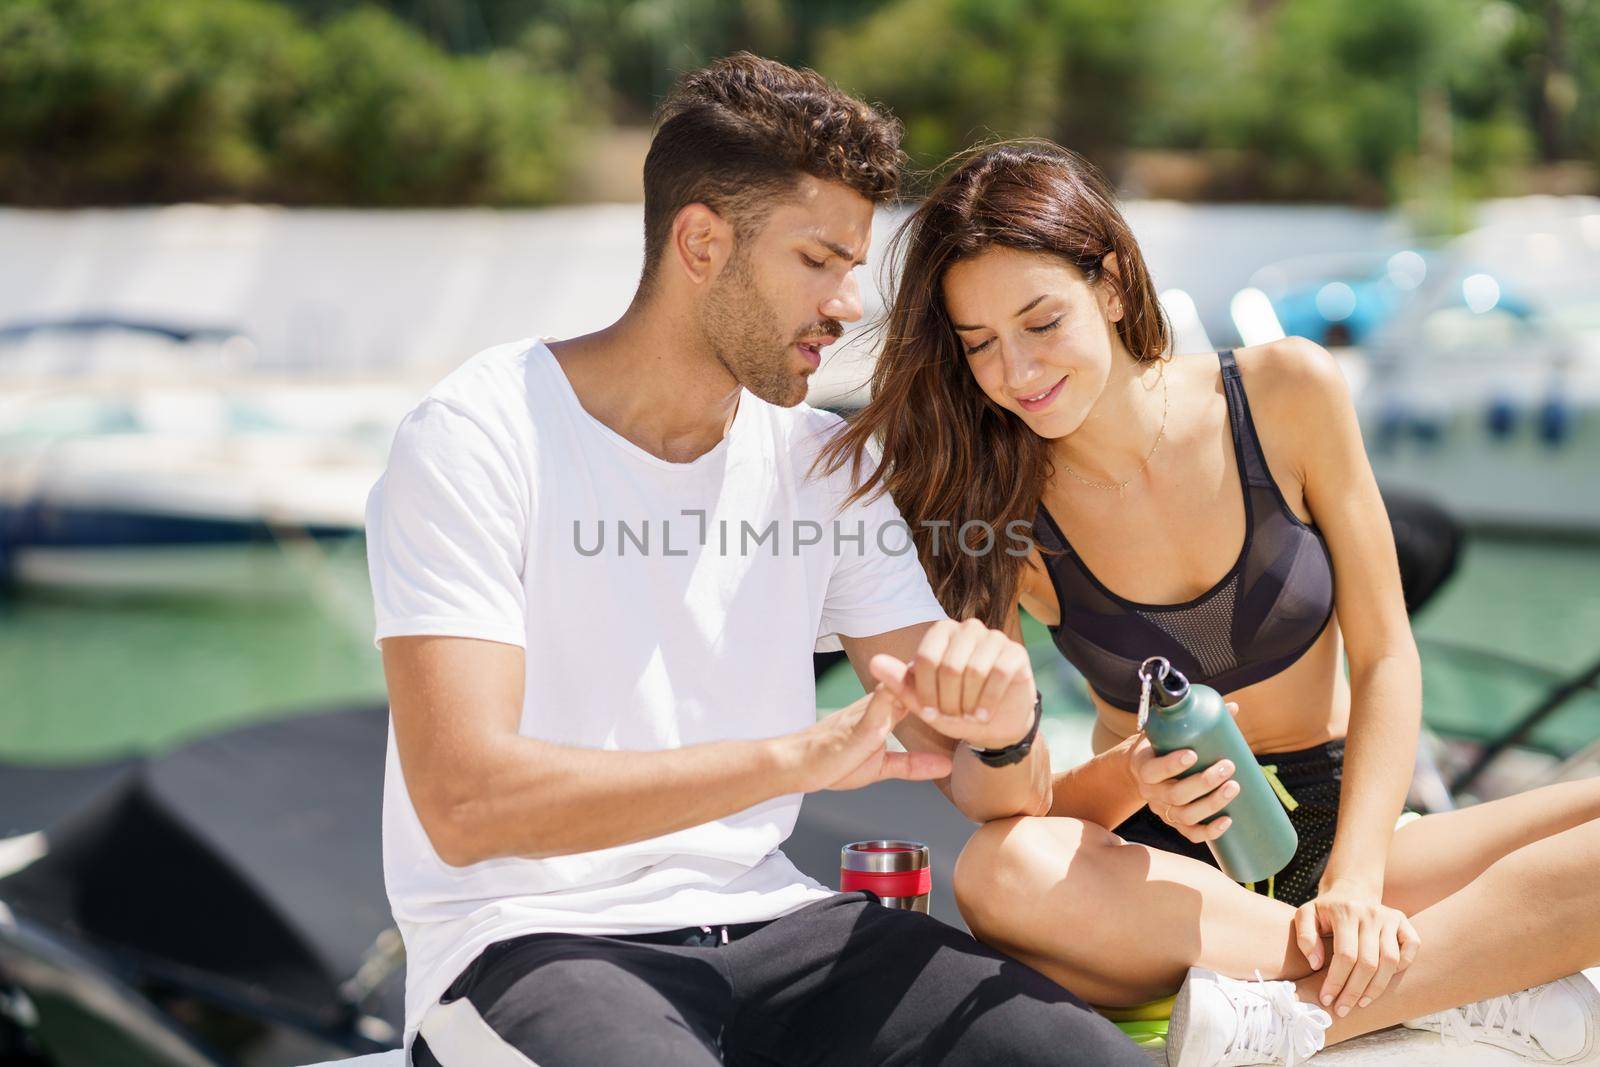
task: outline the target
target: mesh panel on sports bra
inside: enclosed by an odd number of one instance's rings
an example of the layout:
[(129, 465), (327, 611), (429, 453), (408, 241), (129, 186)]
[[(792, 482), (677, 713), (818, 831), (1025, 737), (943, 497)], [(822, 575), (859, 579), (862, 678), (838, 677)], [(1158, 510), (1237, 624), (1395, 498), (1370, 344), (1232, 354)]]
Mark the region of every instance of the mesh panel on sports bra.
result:
[(1237, 666), (1231, 631), (1236, 602), (1237, 574), (1197, 606), (1159, 613), (1137, 612), (1182, 644), (1210, 675), (1219, 675)]
[(1044, 559), (1061, 607), (1061, 623), (1051, 631), (1059, 648), (1107, 703), (1131, 711), (1138, 705), (1137, 667), (1147, 656), (1163, 655), (1188, 677), (1226, 693), (1268, 678), (1290, 665), (1315, 642), (1333, 614), (1332, 561), (1319, 531), (1300, 522), (1288, 508), (1268, 470), (1231, 350), (1219, 353), (1230, 424), (1245, 506), (1245, 541), (1234, 568), (1207, 593), (1181, 605), (1151, 605), (1126, 600), (1104, 586), (1083, 564), (1046, 508), (1040, 506), (1034, 533), (1046, 551)]

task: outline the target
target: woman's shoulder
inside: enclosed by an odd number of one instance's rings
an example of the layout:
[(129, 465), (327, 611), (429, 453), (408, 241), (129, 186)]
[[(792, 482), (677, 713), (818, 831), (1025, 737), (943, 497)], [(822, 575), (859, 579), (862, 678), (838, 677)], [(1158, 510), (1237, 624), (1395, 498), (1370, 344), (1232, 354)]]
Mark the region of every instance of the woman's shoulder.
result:
[(1353, 404), (1347, 380), (1336, 359), (1324, 347), (1302, 337), (1291, 337), (1236, 350), (1235, 354), (1259, 443), (1280, 479), (1290, 476), (1304, 485), (1309, 471), (1326, 462), (1332, 442), (1341, 435), (1329, 432), (1331, 428), (1354, 421)]
[(1335, 358), (1322, 346), (1306, 338), (1295, 336), (1233, 350), (1241, 377), (1254, 407), (1258, 402), (1279, 405), (1288, 400), (1298, 407), (1319, 402), (1348, 402), (1348, 388), (1344, 374)]
[[(1322, 346), (1303, 337), (1291, 336), (1255, 345), (1230, 349), (1252, 401), (1258, 393), (1287, 392), (1308, 388), (1326, 387), (1343, 382), (1343, 375), (1335, 358)], [(1186, 382), (1209, 382), (1221, 394), (1221, 364), (1217, 350), (1172, 355), (1168, 373), (1177, 373)]]
[[(1251, 414), (1259, 429), (1268, 430), (1262, 423), (1280, 425), (1282, 433), (1298, 437), (1298, 430), (1311, 430), (1321, 420), (1341, 416), (1350, 410), (1352, 402), (1346, 377), (1336, 358), (1320, 345), (1303, 337), (1285, 337), (1266, 343), (1232, 349)], [(1178, 372), (1184, 388), (1213, 389), (1220, 401), (1224, 387), (1217, 352), (1174, 356), (1172, 369)]]

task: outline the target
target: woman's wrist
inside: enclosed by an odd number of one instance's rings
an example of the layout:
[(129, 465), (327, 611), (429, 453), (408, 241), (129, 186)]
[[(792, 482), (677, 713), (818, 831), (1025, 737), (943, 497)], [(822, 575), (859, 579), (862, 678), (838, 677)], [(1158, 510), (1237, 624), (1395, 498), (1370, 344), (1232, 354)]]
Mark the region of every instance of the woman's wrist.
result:
[(1144, 735), (1137, 731), (1106, 752), (1108, 756), (1115, 760), (1127, 785), (1129, 799), (1135, 802), (1134, 812), (1145, 805), (1144, 787), (1135, 768), (1133, 754)]
[(1334, 868), (1331, 863), (1319, 883), (1318, 896), (1333, 894), (1346, 897), (1367, 898), (1381, 898), (1385, 879), (1382, 867), (1373, 872), (1370, 868), (1355, 870)]
[[(1364, 897), (1381, 897), (1386, 879), (1387, 856), (1392, 840), (1392, 831), (1361, 826), (1358, 821), (1348, 822), (1341, 817), (1341, 824), (1337, 833), (1323, 874), (1319, 882), (1319, 893), (1337, 890), (1346, 895), (1358, 895)], [(1357, 832), (1364, 829), (1370, 831), (1364, 835)]]

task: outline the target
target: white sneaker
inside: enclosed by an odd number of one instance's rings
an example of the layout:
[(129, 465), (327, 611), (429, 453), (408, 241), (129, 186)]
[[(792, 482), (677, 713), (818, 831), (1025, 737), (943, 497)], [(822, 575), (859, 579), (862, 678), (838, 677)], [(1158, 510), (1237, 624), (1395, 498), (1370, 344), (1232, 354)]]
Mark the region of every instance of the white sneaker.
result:
[(1329, 1014), (1315, 1005), (1299, 1002), (1292, 981), (1243, 981), (1224, 977), (1203, 968), (1192, 968), (1173, 1005), (1167, 1040), (1168, 1067), (1240, 1067), (1261, 1064), (1292, 1066), (1323, 1049), (1326, 1029), (1333, 1023)]
[(1600, 990), (1582, 973), (1525, 990), (1406, 1021), (1404, 1027), (1440, 1033), (1446, 1044), (1465, 1045), (1479, 1042), (1508, 1050), (1534, 1063), (1567, 1064), (1583, 1062), (1600, 1052)]

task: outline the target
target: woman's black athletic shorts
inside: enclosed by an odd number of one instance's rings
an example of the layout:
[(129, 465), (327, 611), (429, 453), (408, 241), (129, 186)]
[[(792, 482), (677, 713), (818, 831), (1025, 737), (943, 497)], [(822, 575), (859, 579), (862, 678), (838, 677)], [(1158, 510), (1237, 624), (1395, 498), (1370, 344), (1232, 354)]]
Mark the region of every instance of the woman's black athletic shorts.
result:
[[(1345, 743), (1342, 738), (1307, 749), (1288, 753), (1256, 754), (1259, 763), (1278, 779), (1293, 806), (1287, 813), (1299, 836), (1298, 850), (1287, 867), (1271, 880), (1257, 883), (1251, 888), (1297, 907), (1315, 897), (1330, 855), (1337, 826)], [(1145, 807), (1112, 831), (1124, 840), (1183, 855), (1217, 866), (1209, 846), (1191, 842)]]

